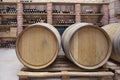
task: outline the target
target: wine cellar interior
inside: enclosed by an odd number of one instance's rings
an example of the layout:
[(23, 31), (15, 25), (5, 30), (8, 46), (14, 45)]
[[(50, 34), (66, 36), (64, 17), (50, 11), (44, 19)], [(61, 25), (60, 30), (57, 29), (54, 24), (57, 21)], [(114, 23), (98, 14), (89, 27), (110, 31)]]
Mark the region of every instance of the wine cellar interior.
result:
[[(1, 2), (0, 12), (1, 14), (0, 19), (0, 23), (3, 28), (4, 25), (6, 31), (3, 31), (6, 33), (1, 32), (1, 34), (4, 40), (4, 37), (12, 37), (12, 38), (16, 37), (19, 32), (20, 32), (28, 26), (28, 25), (40, 22), (49, 23), (56, 27), (62, 36), (63, 31), (69, 26), (75, 23), (81, 22), (85, 22), (92, 23), (99, 26), (100, 27), (106, 24), (108, 24), (108, 20), (107, 19), (106, 23), (102, 23), (102, 19), (105, 14), (102, 11), (104, 5), (108, 6), (110, 4), (106, 3), (87, 3), (89, 4), (83, 3), (78, 3), (80, 4), (74, 3), (46, 3), (48, 2), (40, 3), (34, 3), (36, 2), (31, 3), (27, 2), (29, 3), (24, 2), (20, 3), (12, 2), (6, 2), (8, 3), (3, 2), (2, 4)], [(47, 6), (50, 4), (51, 4), (51, 6)], [(20, 11), (18, 11), (19, 9), (20, 7)], [(19, 31), (19, 27), (21, 27), (20, 29)], [(50, 10), (47, 9), (50, 8)], [(14, 39), (13, 41), (15, 41)], [(6, 29), (7, 28), (9, 29)]]
[[(0, 74), (0, 80), (9, 80), (7, 79), (14, 80), (44, 80), (47, 76), (49, 80), (54, 80), (54, 79), (54, 77), (61, 78), (60, 80), (74, 80), (73, 77), (76, 80), (120, 80), (120, 56), (118, 55), (113, 56), (113, 53), (117, 53), (118, 52), (114, 50), (120, 50), (118, 46), (119, 46), (119, 40), (120, 39), (116, 40), (119, 36), (120, 18), (120, 0), (60, 0), (6, 0), (0, 0), (0, 48), (1, 54), (0, 65), (3, 65), (1, 68), (0, 69), (4, 69), (4, 65), (2, 62), (2, 60), (4, 61), (5, 57), (6, 57), (4, 52), (9, 53), (13, 55), (12, 53), (16, 54), (17, 52), (17, 58), (15, 54), (13, 58), (11, 56), (11, 59), (18, 59), (13, 61), (17, 61), (16, 64), (17, 68), (14, 72), (15, 77), (8, 76), (11, 78), (5, 78), (5, 77)], [(25, 50), (31, 49), (29, 53), (35, 52), (35, 54), (30, 54), (34, 57), (37, 53), (38, 49), (45, 50), (43, 49), (45, 44), (47, 45), (47, 43), (52, 44), (52, 40), (56, 40), (54, 41), (55, 43), (57, 39), (58, 41), (58, 47), (56, 48), (60, 48), (60, 53), (59, 51), (55, 50), (56, 54), (58, 52), (58, 56), (53, 64), (49, 67), (38, 70), (30, 69), (22, 66), (27, 64), (27, 60), (32, 59), (29, 54), (24, 55)], [(76, 57), (77, 54), (81, 49), (81, 53), (83, 56), (82, 51), (84, 54), (86, 48), (87, 40), (85, 40), (87, 33), (89, 33), (89, 38), (87, 35), (87, 39), (92, 39), (92, 42), (94, 39), (97, 43), (91, 46), (95, 46), (93, 50), (89, 45), (93, 44), (92, 43), (88, 43), (88, 53), (86, 52), (87, 55), (89, 53), (89, 49), (97, 54), (92, 56), (97, 57), (96, 60), (97, 63), (97, 59), (103, 59), (98, 56), (100, 56), (99, 51), (104, 50), (103, 51), (108, 48), (108, 51), (106, 51), (106, 56), (109, 56), (110, 48), (111, 50), (111, 54), (113, 57), (108, 60), (104, 65), (96, 69), (88, 70), (92, 68), (90, 68), (81, 69), (78, 65), (81, 63), (77, 63), (77, 60), (73, 60), (75, 56), (75, 58), (79, 59), (81, 57)], [(39, 39), (44, 43), (44, 45), (41, 42), (42, 47), (36, 49), (33, 44), (37, 44), (37, 40), (36, 39)], [(23, 58), (26, 58), (26, 55), (30, 57), (26, 59), (26, 64), (22, 64), (20, 63)], [(41, 33), (42, 31), (44, 36), (40, 35), (36, 38), (36, 36), (32, 36), (34, 34)], [(112, 43), (112, 46), (117, 45), (118, 48), (114, 49), (110, 47)], [(88, 25), (94, 27), (92, 28), (87, 26), (86, 29), (85, 31), (83, 26), (84, 26)], [(36, 58), (34, 61), (30, 60), (31, 62), (29, 65), (36, 60), (36, 64), (38, 59), (40, 58)], [(32, 46), (35, 51), (31, 51), (32, 49), (26, 45)], [(23, 42), (21, 41), (26, 40), (28, 39), (32, 39), (27, 42)], [(40, 51), (44, 53), (43, 54), (48, 50), (48, 54), (50, 51), (47, 49), (44, 51)], [(78, 42), (76, 41), (80, 41), (83, 46), (80, 46)], [(98, 46), (103, 40), (103, 45), (102, 43), (100, 48)], [(32, 37), (30, 38), (26, 37), (26, 38), (23, 37), (27, 35)], [(72, 50), (74, 51), (76, 55), (72, 55)], [(103, 64), (102, 61), (99, 63), (95, 65)], [(62, 73), (58, 73), (54, 75), (54, 72), (60, 72)], [(9, 67), (9, 61), (9, 57), (8, 59), (8, 63), (6, 62)], [(46, 72), (53, 72), (53, 74), (49, 73), (43, 73)], [(50, 43), (46, 41), (47, 39), (51, 41)], [(52, 47), (48, 46), (46, 48), (52, 49), (50, 48)], [(10, 76), (12, 73), (13, 67), (11, 70)], [(96, 39), (101, 39), (101, 41), (100, 42)], [(56, 45), (55, 44), (54, 42), (51, 46), (52, 46)], [(43, 41), (39, 37), (43, 37)], [(82, 41), (86, 41), (83, 45)], [(52, 38), (51, 34), (55, 36)], [(69, 51), (66, 49), (73, 49)], [(95, 49), (98, 47), (100, 50)], [(43, 26), (40, 28), (37, 26)], [(42, 27), (45, 27), (45, 31)], [(102, 39), (103, 36), (106, 39)], [(2, 73), (6, 75), (8, 74), (6, 73)], [(35, 28), (37, 30), (34, 32)], [(58, 34), (56, 30), (60, 33)], [(84, 32), (86, 32), (85, 35), (84, 34), (83, 36)], [(59, 41), (59, 36), (60, 34), (60, 39)], [(61, 53), (63, 54), (61, 58)], [(93, 60), (91, 56), (91, 61)], [(57, 55), (55, 54), (54, 58)], [(77, 73), (79, 74), (75, 73), (74, 72), (79, 72)], [(82, 72), (86, 72), (87, 73), (82, 73)], [(101, 74), (102, 71), (104, 74)], [(55, 80), (59, 80), (60, 79), (55, 79)], [(53, 38), (57, 36), (57, 38)], [(79, 38), (83, 39), (79, 40)], [(107, 39), (111, 39), (110, 41)], [(69, 41), (69, 45), (67, 44)], [(66, 46), (70, 46), (70, 48), (68, 47)], [(79, 48), (78, 50), (75, 48)], [(103, 57), (105, 54), (104, 55), (101, 54)], [(44, 63), (44, 59), (43, 57), (43, 61)], [(88, 60), (89, 63), (89, 59), (85, 59)], [(5, 69), (9, 72), (9, 70)], [(108, 72), (109, 73), (105, 73), (104, 72)], [(52, 77), (52, 79), (50, 78), (48, 77)], [(41, 32), (37, 31), (40, 30)], [(103, 53), (105, 52), (100, 51)], [(83, 60), (85, 61), (84, 57)], [(78, 36), (78, 38), (75, 37)], [(99, 55), (97, 55), (98, 52)], [(98, 71), (101, 71), (100, 73)], [(50, 27), (47, 26), (49, 25)], [(79, 29), (78, 27), (79, 24)], [(110, 28), (105, 28), (108, 27)], [(54, 28), (56, 29), (55, 31)], [(116, 30), (116, 35), (115, 33)], [(47, 36), (45, 35), (48, 34)], [(25, 48), (23, 47), (26, 46)], [(55, 47), (53, 50), (54, 51)], [(68, 51), (69, 53), (66, 52)], [(21, 51), (21, 56), (20, 54)], [(68, 59), (65, 58), (67, 57)], [(25, 61), (24, 59), (23, 62)], [(2, 71), (5, 72), (4, 70)], [(68, 73), (65, 72), (67, 71)], [(28, 73), (31, 72), (33, 73)]]

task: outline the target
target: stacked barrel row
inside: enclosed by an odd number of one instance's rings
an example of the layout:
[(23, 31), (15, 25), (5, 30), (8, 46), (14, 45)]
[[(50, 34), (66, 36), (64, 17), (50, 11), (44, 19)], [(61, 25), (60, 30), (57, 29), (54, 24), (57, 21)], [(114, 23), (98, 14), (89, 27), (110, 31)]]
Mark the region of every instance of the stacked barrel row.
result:
[[(20, 34), (19, 35), (16, 42), (16, 53), (20, 61), (26, 66), (33, 69), (41, 69), (46, 67), (53, 63), (56, 58), (58, 53), (60, 52), (61, 46), (61, 40), (62, 42), (62, 47), (64, 52), (68, 59), (69, 59), (78, 66), (85, 69), (95, 69), (100, 67), (104, 65), (109, 58), (111, 54), (111, 50), (112, 52), (112, 58), (117, 60), (120, 61), (119, 44), (119, 33), (120, 31), (117, 31), (120, 26), (120, 24), (116, 23), (117, 24), (108, 25), (102, 28), (105, 28), (103, 29), (101, 28), (89, 23), (77, 23), (70, 26), (65, 30), (62, 36), (62, 40), (59, 33), (56, 28), (55, 29), (52, 25), (45, 23), (35, 23), (37, 24), (33, 24), (28, 27)], [(113, 45), (111, 42), (112, 39)], [(113, 51), (112, 48), (112, 44), (113, 46)], [(115, 36), (117, 37), (112, 37)], [(110, 38), (109, 36), (110, 34)]]

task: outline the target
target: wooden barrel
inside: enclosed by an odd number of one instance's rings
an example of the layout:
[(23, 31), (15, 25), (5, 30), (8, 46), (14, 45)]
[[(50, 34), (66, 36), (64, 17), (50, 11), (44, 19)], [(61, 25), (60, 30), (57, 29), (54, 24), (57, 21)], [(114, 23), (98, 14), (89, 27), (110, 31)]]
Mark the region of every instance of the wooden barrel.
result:
[(111, 23), (113, 24), (109, 24), (102, 27), (109, 35), (111, 39), (112, 43), (112, 48), (113, 46), (112, 51), (111, 58), (116, 61), (120, 62), (120, 23)]
[(111, 45), (111, 41), (108, 35), (102, 28), (94, 26), (94, 25), (87, 23), (77, 23), (75, 24), (74, 24), (67, 28), (63, 34), (62, 39), (62, 43), (63, 49), (67, 57), (77, 65), (82, 68), (87, 69), (95, 69), (102, 66), (108, 59), (110, 56), (112, 47)]
[(51, 64), (56, 58), (60, 48), (61, 41), (59, 33), (56, 28), (55, 29), (52, 25), (45, 23), (35, 23), (37, 24), (33, 24), (26, 28), (18, 37), (16, 43), (16, 53), (20, 61), (26, 66), (33, 69), (39, 69), (44, 68)]

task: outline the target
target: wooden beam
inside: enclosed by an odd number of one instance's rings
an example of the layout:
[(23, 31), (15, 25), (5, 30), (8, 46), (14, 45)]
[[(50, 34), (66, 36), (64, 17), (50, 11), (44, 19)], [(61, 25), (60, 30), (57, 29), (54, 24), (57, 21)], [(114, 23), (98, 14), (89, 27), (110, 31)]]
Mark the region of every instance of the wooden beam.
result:
[(110, 76), (114, 76), (114, 73), (110, 72), (103, 72), (105, 71), (99, 72), (30, 72), (24, 71), (20, 71), (18, 74), (18, 76), (31, 77), (54, 77), (67, 76), (77, 76), (81, 77), (79, 76), (86, 77), (86, 76), (89, 77), (101, 77)]

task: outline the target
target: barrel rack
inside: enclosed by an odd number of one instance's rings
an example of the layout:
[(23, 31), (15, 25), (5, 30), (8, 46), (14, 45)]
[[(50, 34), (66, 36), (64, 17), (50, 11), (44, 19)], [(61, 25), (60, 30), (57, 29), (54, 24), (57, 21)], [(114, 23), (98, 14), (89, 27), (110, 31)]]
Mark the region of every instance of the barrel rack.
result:
[(100, 80), (119, 80), (120, 76), (120, 66), (119, 66), (115, 64), (112, 64), (111, 66), (111, 62), (107, 62), (104, 66), (98, 69), (94, 70), (90, 71), (92, 70), (87, 70), (81, 69), (74, 64), (70, 61), (64, 56), (58, 56), (54, 63), (53, 63), (48, 67), (43, 69), (37, 70), (35, 70), (29, 69), (25, 67), (21, 69), (22, 70), (18, 72), (19, 80), (32, 80), (37, 79), (50, 78), (54, 79), (53, 78), (57, 79), (55, 78), (60, 78), (62, 80), (70, 80), (72, 78), (83, 78), (79, 80), (81, 80), (84, 78), (90, 78), (89, 79), (83, 79), (85, 80), (90, 80), (91, 77), (92, 78), (93, 78), (97, 80), (99, 79)]

